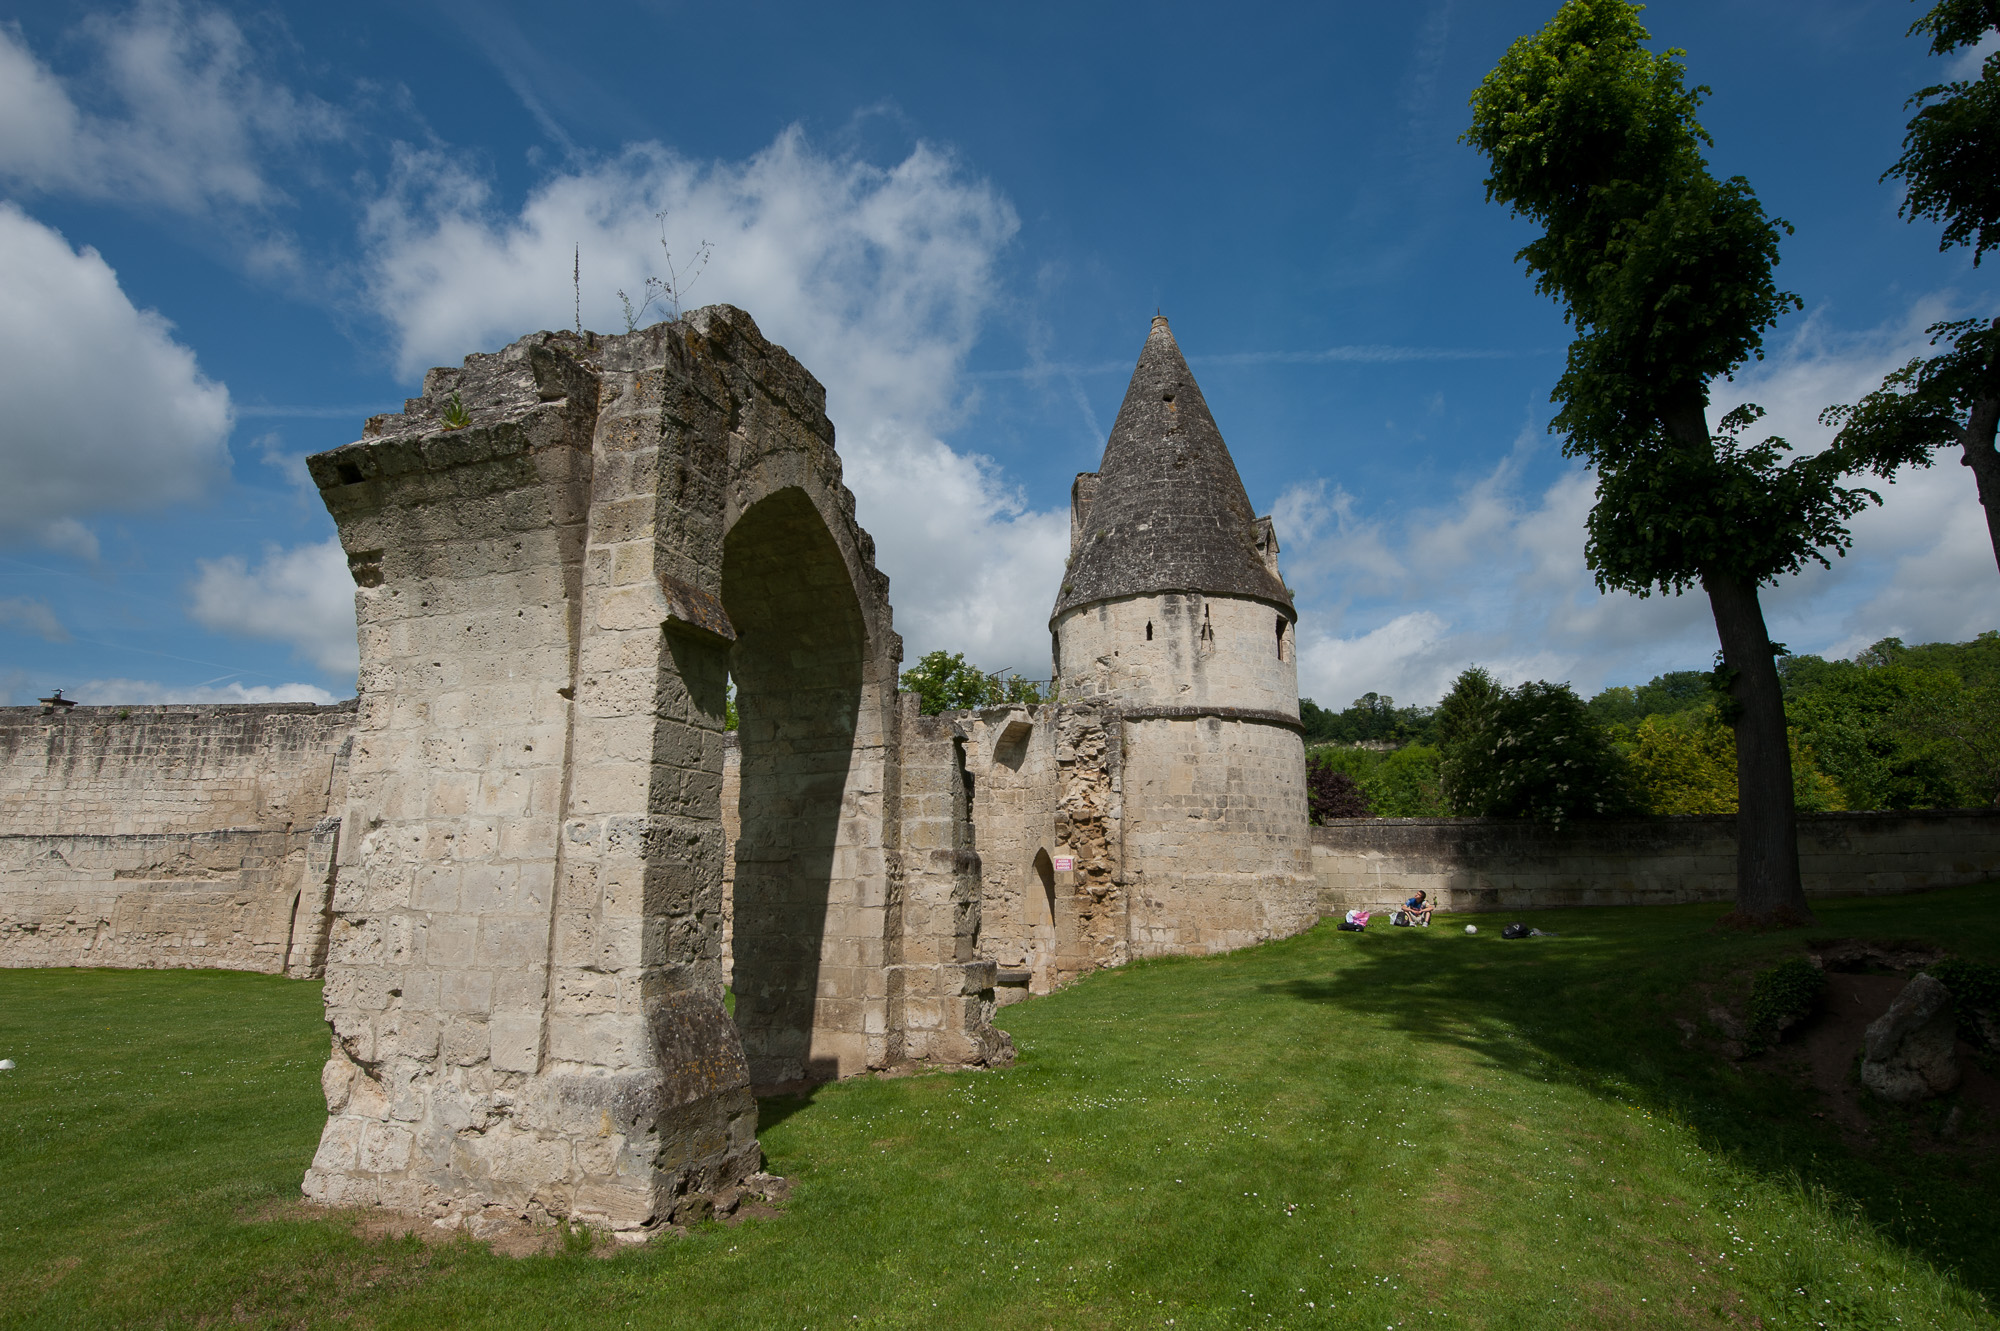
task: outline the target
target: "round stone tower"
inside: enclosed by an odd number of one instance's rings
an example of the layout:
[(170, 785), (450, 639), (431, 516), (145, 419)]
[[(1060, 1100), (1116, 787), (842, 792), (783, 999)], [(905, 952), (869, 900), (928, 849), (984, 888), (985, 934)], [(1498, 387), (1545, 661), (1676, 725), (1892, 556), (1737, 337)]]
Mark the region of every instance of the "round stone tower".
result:
[[(1109, 761), (1097, 764), (1115, 784), (1094, 802), (1117, 827), (1100, 859), (1124, 906), (1123, 951), (1134, 956), (1222, 951), (1301, 930), (1317, 920), (1297, 687), (1294, 606), (1277, 568), (1278, 544), (1270, 520), (1255, 515), (1226, 445), (1163, 316), (1155, 318), (1097, 472), (1079, 475), (1072, 493), (1072, 552), (1051, 620), (1059, 702), (1066, 713), (1099, 717)], [(1073, 724), (1064, 727), (1064, 747), (1080, 751)]]

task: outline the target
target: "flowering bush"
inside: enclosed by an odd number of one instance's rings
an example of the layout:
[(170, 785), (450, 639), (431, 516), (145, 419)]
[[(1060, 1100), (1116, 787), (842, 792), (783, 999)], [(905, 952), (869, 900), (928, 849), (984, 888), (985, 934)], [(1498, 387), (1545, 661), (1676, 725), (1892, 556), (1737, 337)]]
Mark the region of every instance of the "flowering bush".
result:
[(1460, 815), (1519, 818), (1558, 825), (1574, 817), (1614, 816), (1638, 811), (1626, 762), (1584, 704), (1567, 685), (1535, 681), (1490, 696), (1445, 750), (1441, 771), (1446, 801)]

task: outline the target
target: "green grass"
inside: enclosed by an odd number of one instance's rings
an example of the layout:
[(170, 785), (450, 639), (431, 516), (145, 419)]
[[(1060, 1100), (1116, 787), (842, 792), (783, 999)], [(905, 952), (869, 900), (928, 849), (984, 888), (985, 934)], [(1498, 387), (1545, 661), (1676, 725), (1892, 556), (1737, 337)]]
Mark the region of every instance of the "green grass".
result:
[[(1691, 986), (1711, 983), (1740, 1010), (1753, 970), (1803, 949), (1804, 931), (1754, 937), (1712, 931), (1721, 907), (1545, 912), (1532, 918), (1559, 939), (1503, 942), (1490, 915), (1476, 938), (1448, 918), (1432, 929), (1312, 934), (1227, 957), (1140, 963), (1001, 1014), (1022, 1052), (1012, 1071), (835, 1084), (805, 1101), (767, 1102), (762, 1136), (774, 1170), (798, 1180), (786, 1214), (602, 1259), (573, 1253), (510, 1261), (469, 1242), (361, 1241), (336, 1221), (263, 1218), (296, 1192), (323, 1117), (316, 1079), (325, 1044), (317, 985), (222, 972), (0, 971), (0, 1052), (21, 1066), (0, 1076), (0, 1326), (1040, 1327), (1567, 1326), (1985, 1326), (2000, 1285), (2000, 1179), (1984, 1146), (1945, 1156), (1916, 1150), (1935, 1107), (1880, 1115), (1877, 1148), (1859, 1155), (1810, 1110), (1809, 1095), (1764, 1062), (1737, 1066), (1683, 1046), (1670, 1018), (1701, 1009)], [(1822, 902), (1816, 935), (1935, 936), (1969, 957), (2000, 960), (2000, 886), (1907, 898)]]

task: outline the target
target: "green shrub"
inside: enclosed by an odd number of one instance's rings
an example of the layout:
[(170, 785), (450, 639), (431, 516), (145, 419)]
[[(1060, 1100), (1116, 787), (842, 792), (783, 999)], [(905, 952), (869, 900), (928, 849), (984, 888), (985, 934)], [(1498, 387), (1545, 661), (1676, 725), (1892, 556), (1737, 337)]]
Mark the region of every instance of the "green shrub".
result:
[(1989, 1054), (2000, 1053), (2000, 965), (1952, 958), (1927, 967), (1926, 971), (1951, 993), (1960, 1020), (1958, 1024), (1962, 1035)]
[(1804, 957), (1795, 957), (1759, 972), (1754, 979), (1748, 1010), (1748, 1025), (1752, 1040), (1760, 1046), (1777, 1043), (1785, 1031), (1810, 1015), (1826, 985), (1825, 974)]
[(1362, 788), (1369, 796), (1379, 817), (1437, 817), (1448, 813), (1442, 797), (1439, 749), (1414, 742), (1386, 755), (1368, 778), (1361, 779)]
[(1436, 817), (1448, 814), (1441, 795), (1438, 749), (1414, 742), (1391, 752), (1334, 746), (1311, 749), (1308, 755), (1309, 775), (1320, 770), (1348, 775), (1368, 800), (1374, 817)]

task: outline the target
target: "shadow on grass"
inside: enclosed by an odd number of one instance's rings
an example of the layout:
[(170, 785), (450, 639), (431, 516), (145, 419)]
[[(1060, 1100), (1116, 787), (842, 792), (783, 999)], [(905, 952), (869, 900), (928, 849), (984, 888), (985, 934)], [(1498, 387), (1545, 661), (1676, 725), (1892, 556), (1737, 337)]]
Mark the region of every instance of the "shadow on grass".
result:
[(794, 1094), (775, 1094), (758, 1097), (758, 1130), (760, 1134), (774, 1128), (796, 1114), (810, 1107), (817, 1093), (826, 1083), (820, 1083)]
[(1499, 940), (1496, 917), (1483, 917), (1477, 939), (1458, 934), (1465, 920), (1438, 923), (1455, 935), (1386, 939), (1343, 934), (1344, 963), (1323, 977), (1262, 986), (1266, 992), (1373, 1016), (1412, 1038), (1460, 1047), (1504, 1073), (1538, 1081), (1560, 1081), (1687, 1123), (1707, 1149), (1776, 1180), (1798, 1180), (1836, 1206), (1852, 1208), (1885, 1235), (1990, 1298), (2000, 1297), (2000, 1194), (1991, 1147), (1970, 1143), (1950, 1151), (1912, 1151), (1912, 1136), (1930, 1112), (1881, 1107), (1871, 1143), (1851, 1146), (1829, 1122), (1812, 1118), (1817, 1094), (1766, 1056), (1738, 1066), (1703, 1046), (1685, 1043), (1674, 1017), (1702, 1018), (1704, 987), (1739, 1012), (1751, 972), (1781, 957), (1803, 953), (1808, 936), (1907, 936), (1935, 920), (1948, 935), (1931, 940), (1950, 951), (1989, 959), (2000, 920), (2000, 890), (1990, 889), (1930, 912), (1908, 897), (1906, 910), (1884, 910), (1881, 903), (1816, 902), (1821, 920), (1811, 927), (1752, 937), (1715, 929), (1722, 907), (1650, 908), (1646, 910), (1521, 912), (1521, 918), (1560, 937)]

